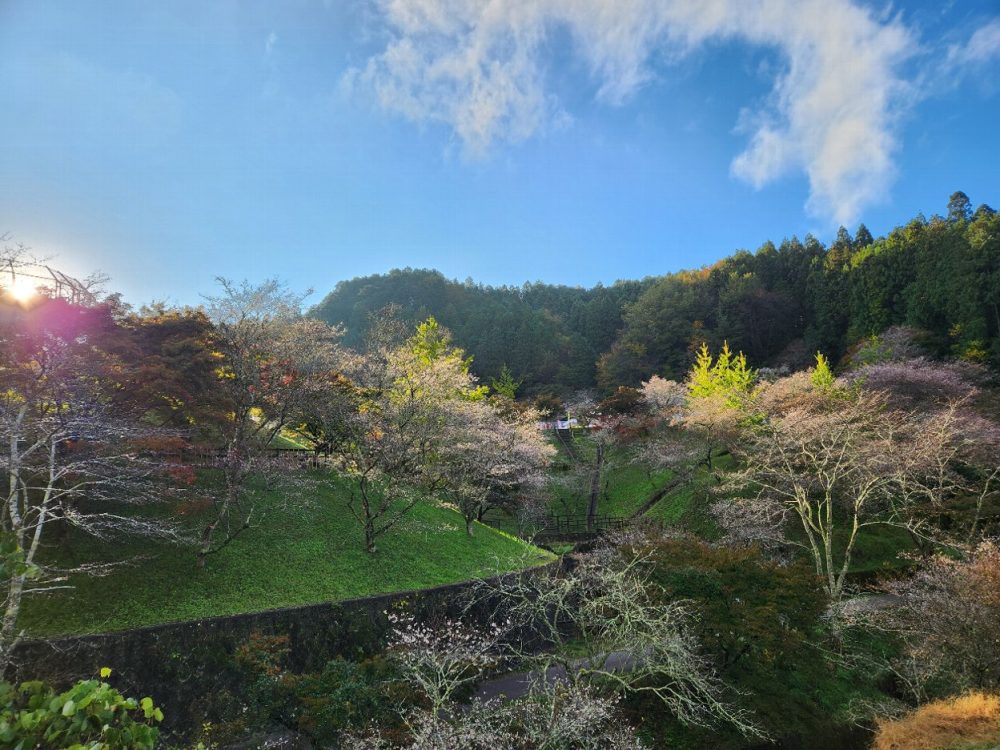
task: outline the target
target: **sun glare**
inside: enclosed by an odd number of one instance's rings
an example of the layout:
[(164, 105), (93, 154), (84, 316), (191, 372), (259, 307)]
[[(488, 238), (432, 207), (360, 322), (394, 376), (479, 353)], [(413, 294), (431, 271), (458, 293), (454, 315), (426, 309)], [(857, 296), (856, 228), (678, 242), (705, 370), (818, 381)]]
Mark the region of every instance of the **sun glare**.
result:
[(8, 288), (10, 294), (17, 302), (28, 302), (37, 295), (36, 283), (32, 279), (22, 276), (16, 278)]

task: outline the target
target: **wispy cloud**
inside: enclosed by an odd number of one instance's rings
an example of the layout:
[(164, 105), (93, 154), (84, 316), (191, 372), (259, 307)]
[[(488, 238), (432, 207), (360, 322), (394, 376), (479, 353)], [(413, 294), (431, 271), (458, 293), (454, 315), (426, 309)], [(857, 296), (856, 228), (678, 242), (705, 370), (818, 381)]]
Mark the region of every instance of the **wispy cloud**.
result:
[(273, 31), (271, 31), (266, 38), (264, 48), (265, 56), (270, 57), (278, 40), (277, 34)]
[(482, 154), (497, 142), (518, 142), (566, 118), (561, 105), (545, 87), (548, 43), (554, 30), (568, 30), (574, 53), (584, 61), (593, 81), (597, 100), (619, 106), (662, 71), (653, 61), (678, 61), (712, 40), (739, 40), (779, 50), (785, 63), (774, 72), (774, 87), (766, 101), (752, 103), (741, 118), (737, 129), (747, 137), (747, 148), (732, 160), (732, 173), (757, 188), (789, 172), (805, 172), (810, 184), (809, 208), (816, 214), (845, 223), (855, 220), (862, 208), (884, 195), (892, 182), (897, 120), (911, 98), (899, 68), (916, 46), (912, 33), (896, 17), (876, 15), (852, 0), (598, 0), (376, 0), (390, 38), (383, 51), (348, 73), (347, 82), (373, 91), (382, 107), (417, 122), (441, 122), (452, 128), (470, 155)]
[(1000, 59), (1000, 19), (996, 19), (977, 29), (964, 44), (951, 45), (948, 50), (947, 63), (954, 67), (978, 66)]

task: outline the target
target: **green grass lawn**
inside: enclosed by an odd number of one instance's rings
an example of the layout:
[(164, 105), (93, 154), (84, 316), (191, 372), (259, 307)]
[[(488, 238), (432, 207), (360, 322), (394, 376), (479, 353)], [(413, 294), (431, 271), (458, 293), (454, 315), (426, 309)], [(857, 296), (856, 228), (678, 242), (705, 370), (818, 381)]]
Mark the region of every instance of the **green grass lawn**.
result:
[[(672, 474), (669, 470), (650, 470), (645, 466), (632, 461), (632, 455), (627, 448), (613, 447), (608, 452), (604, 471), (602, 477), (598, 514), (616, 517), (630, 517), (658, 489), (670, 481)], [(558, 453), (550, 472), (550, 481), (547, 489), (549, 501), (547, 511), (554, 515), (586, 515), (589, 500), (590, 484), (590, 469), (593, 465), (596, 450), (594, 440), (582, 430), (574, 435), (573, 444), (576, 457), (572, 456), (561, 441), (552, 439)], [(491, 509), (483, 519), (491, 526), (513, 534), (531, 535), (538, 528), (519, 528), (517, 521), (508, 514), (498, 509)]]
[(35, 636), (111, 631), (144, 625), (321, 602), (431, 586), (537, 565), (553, 559), (552, 555), (488, 527), (478, 524), (471, 539), (466, 535), (462, 518), (456, 513), (428, 502), (416, 505), (409, 516), (378, 540), (379, 552), (370, 556), (363, 550), (361, 528), (345, 506), (345, 489), (336, 478), (322, 477), (307, 502), (272, 511), (219, 554), (210, 557), (205, 569), (196, 568), (194, 549), (142, 541), (125, 545), (72, 536), (62, 541), (56, 562), (142, 558), (101, 578), (77, 577), (70, 590), (27, 598), (19, 625)]
[[(628, 517), (638, 510), (651, 494), (670, 480), (672, 473), (668, 470), (653, 470), (633, 460), (633, 452), (628, 446), (613, 446), (606, 451), (604, 470), (602, 474), (598, 514), (619, 517)], [(552, 482), (550, 511), (555, 514), (585, 515), (587, 511), (590, 489), (590, 469), (595, 461), (596, 447), (593, 438), (584, 433), (575, 435), (573, 445), (579, 460), (587, 469), (568, 487), (559, 482)], [(574, 460), (561, 443), (555, 442), (559, 452), (558, 461), (573, 466)], [(554, 479), (560, 478), (556, 472)]]
[[(698, 465), (689, 478), (658, 501), (643, 517), (670, 527), (681, 528), (707, 540), (717, 540), (721, 534), (709, 505), (723, 498), (712, 491), (717, 485), (717, 475), (734, 469), (736, 461), (730, 454), (714, 456), (712, 472)], [(631, 460), (626, 448), (616, 447), (609, 450), (607, 468), (603, 478), (599, 514), (628, 517), (658, 488), (668, 483), (673, 475), (668, 471), (653, 471)], [(851, 573), (862, 576), (902, 569), (908, 564), (898, 556), (913, 549), (912, 542), (902, 529), (885, 526), (873, 526), (862, 530), (852, 557)], [(572, 474), (573, 458), (561, 443), (555, 442), (559, 452), (552, 473), (549, 510), (555, 514), (585, 514), (589, 493), (589, 473)], [(592, 465), (595, 447), (592, 439), (584, 433), (575, 437), (573, 444), (576, 454), (585, 465)], [(494, 510), (485, 519), (491, 525), (514, 532), (517, 528), (514, 519)], [(789, 523), (788, 534), (794, 540), (804, 540), (796, 520)], [(559, 482), (560, 476), (574, 481)]]
[(912, 539), (905, 529), (895, 526), (877, 525), (864, 528), (859, 533), (851, 559), (850, 572), (854, 574), (868, 574), (882, 572), (899, 571), (910, 567), (914, 564), (900, 555), (917, 551)]
[(648, 471), (646, 467), (630, 463), (609, 467), (606, 476), (606, 493), (601, 499), (599, 513), (626, 518), (636, 512), (653, 493), (671, 480), (673, 473), (668, 470), (660, 470)]
[(696, 466), (688, 479), (662, 498), (644, 514), (644, 517), (662, 523), (667, 526), (682, 527), (702, 537), (712, 540), (720, 536), (716, 522), (709, 509), (710, 505), (718, 499), (711, 491), (717, 484), (715, 472), (724, 472), (734, 468), (734, 459), (730, 454), (724, 454), (713, 458), (713, 471), (709, 471), (703, 466)]
[(697, 511), (706, 510), (709, 501), (705, 493), (707, 480), (697, 472), (691, 479), (667, 494), (644, 514), (644, 518), (658, 521), (668, 526), (678, 526), (685, 525)]
[(302, 435), (291, 429), (285, 429), (274, 437), (271, 443), (271, 447), (275, 448), (296, 449), (311, 449), (313, 446), (311, 442)]

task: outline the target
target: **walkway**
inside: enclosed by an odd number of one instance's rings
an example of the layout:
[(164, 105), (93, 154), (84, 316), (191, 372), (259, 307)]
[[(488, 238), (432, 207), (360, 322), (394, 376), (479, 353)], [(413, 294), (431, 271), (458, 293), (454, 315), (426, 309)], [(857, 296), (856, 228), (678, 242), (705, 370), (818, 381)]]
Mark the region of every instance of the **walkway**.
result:
[[(529, 693), (532, 685), (539, 683), (550, 685), (569, 682), (570, 678), (566, 668), (562, 664), (550, 666), (543, 670), (533, 670), (524, 672), (512, 673), (481, 682), (473, 698), (480, 701), (486, 701), (495, 699), (514, 700), (523, 697)], [(574, 670), (585, 668), (598, 669), (612, 673), (632, 671), (636, 662), (636, 656), (630, 651), (616, 651), (603, 656), (586, 657), (569, 661), (569, 667)]]

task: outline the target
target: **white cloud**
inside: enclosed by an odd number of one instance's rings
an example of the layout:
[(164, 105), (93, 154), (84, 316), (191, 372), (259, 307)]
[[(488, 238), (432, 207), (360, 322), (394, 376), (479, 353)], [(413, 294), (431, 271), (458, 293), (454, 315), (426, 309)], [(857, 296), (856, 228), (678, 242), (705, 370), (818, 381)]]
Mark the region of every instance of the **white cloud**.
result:
[(949, 48), (947, 60), (948, 64), (955, 67), (974, 66), (982, 65), (1000, 58), (1000, 19), (996, 19), (977, 29), (964, 45), (954, 45)]
[(385, 49), (344, 80), (373, 90), (382, 107), (417, 122), (441, 122), (452, 128), (470, 154), (482, 154), (495, 142), (517, 142), (565, 119), (566, 114), (545, 86), (548, 45), (554, 30), (568, 31), (575, 54), (584, 62), (594, 82), (596, 98), (611, 105), (622, 104), (664, 70), (653, 63), (678, 60), (709, 41), (738, 40), (779, 50), (785, 63), (776, 73), (771, 97), (743, 115), (739, 128), (748, 138), (747, 148), (732, 161), (732, 174), (758, 188), (788, 172), (804, 171), (811, 185), (809, 207), (814, 213), (846, 223), (854, 220), (862, 208), (882, 196), (892, 181), (897, 116), (910, 99), (899, 67), (916, 46), (910, 31), (898, 20), (877, 17), (853, 0), (518, 0), (375, 0), (390, 37)]
[(265, 56), (270, 57), (276, 44), (278, 40), (278, 37), (276, 33), (272, 31), (268, 35), (265, 41), (264, 52), (265, 50)]

